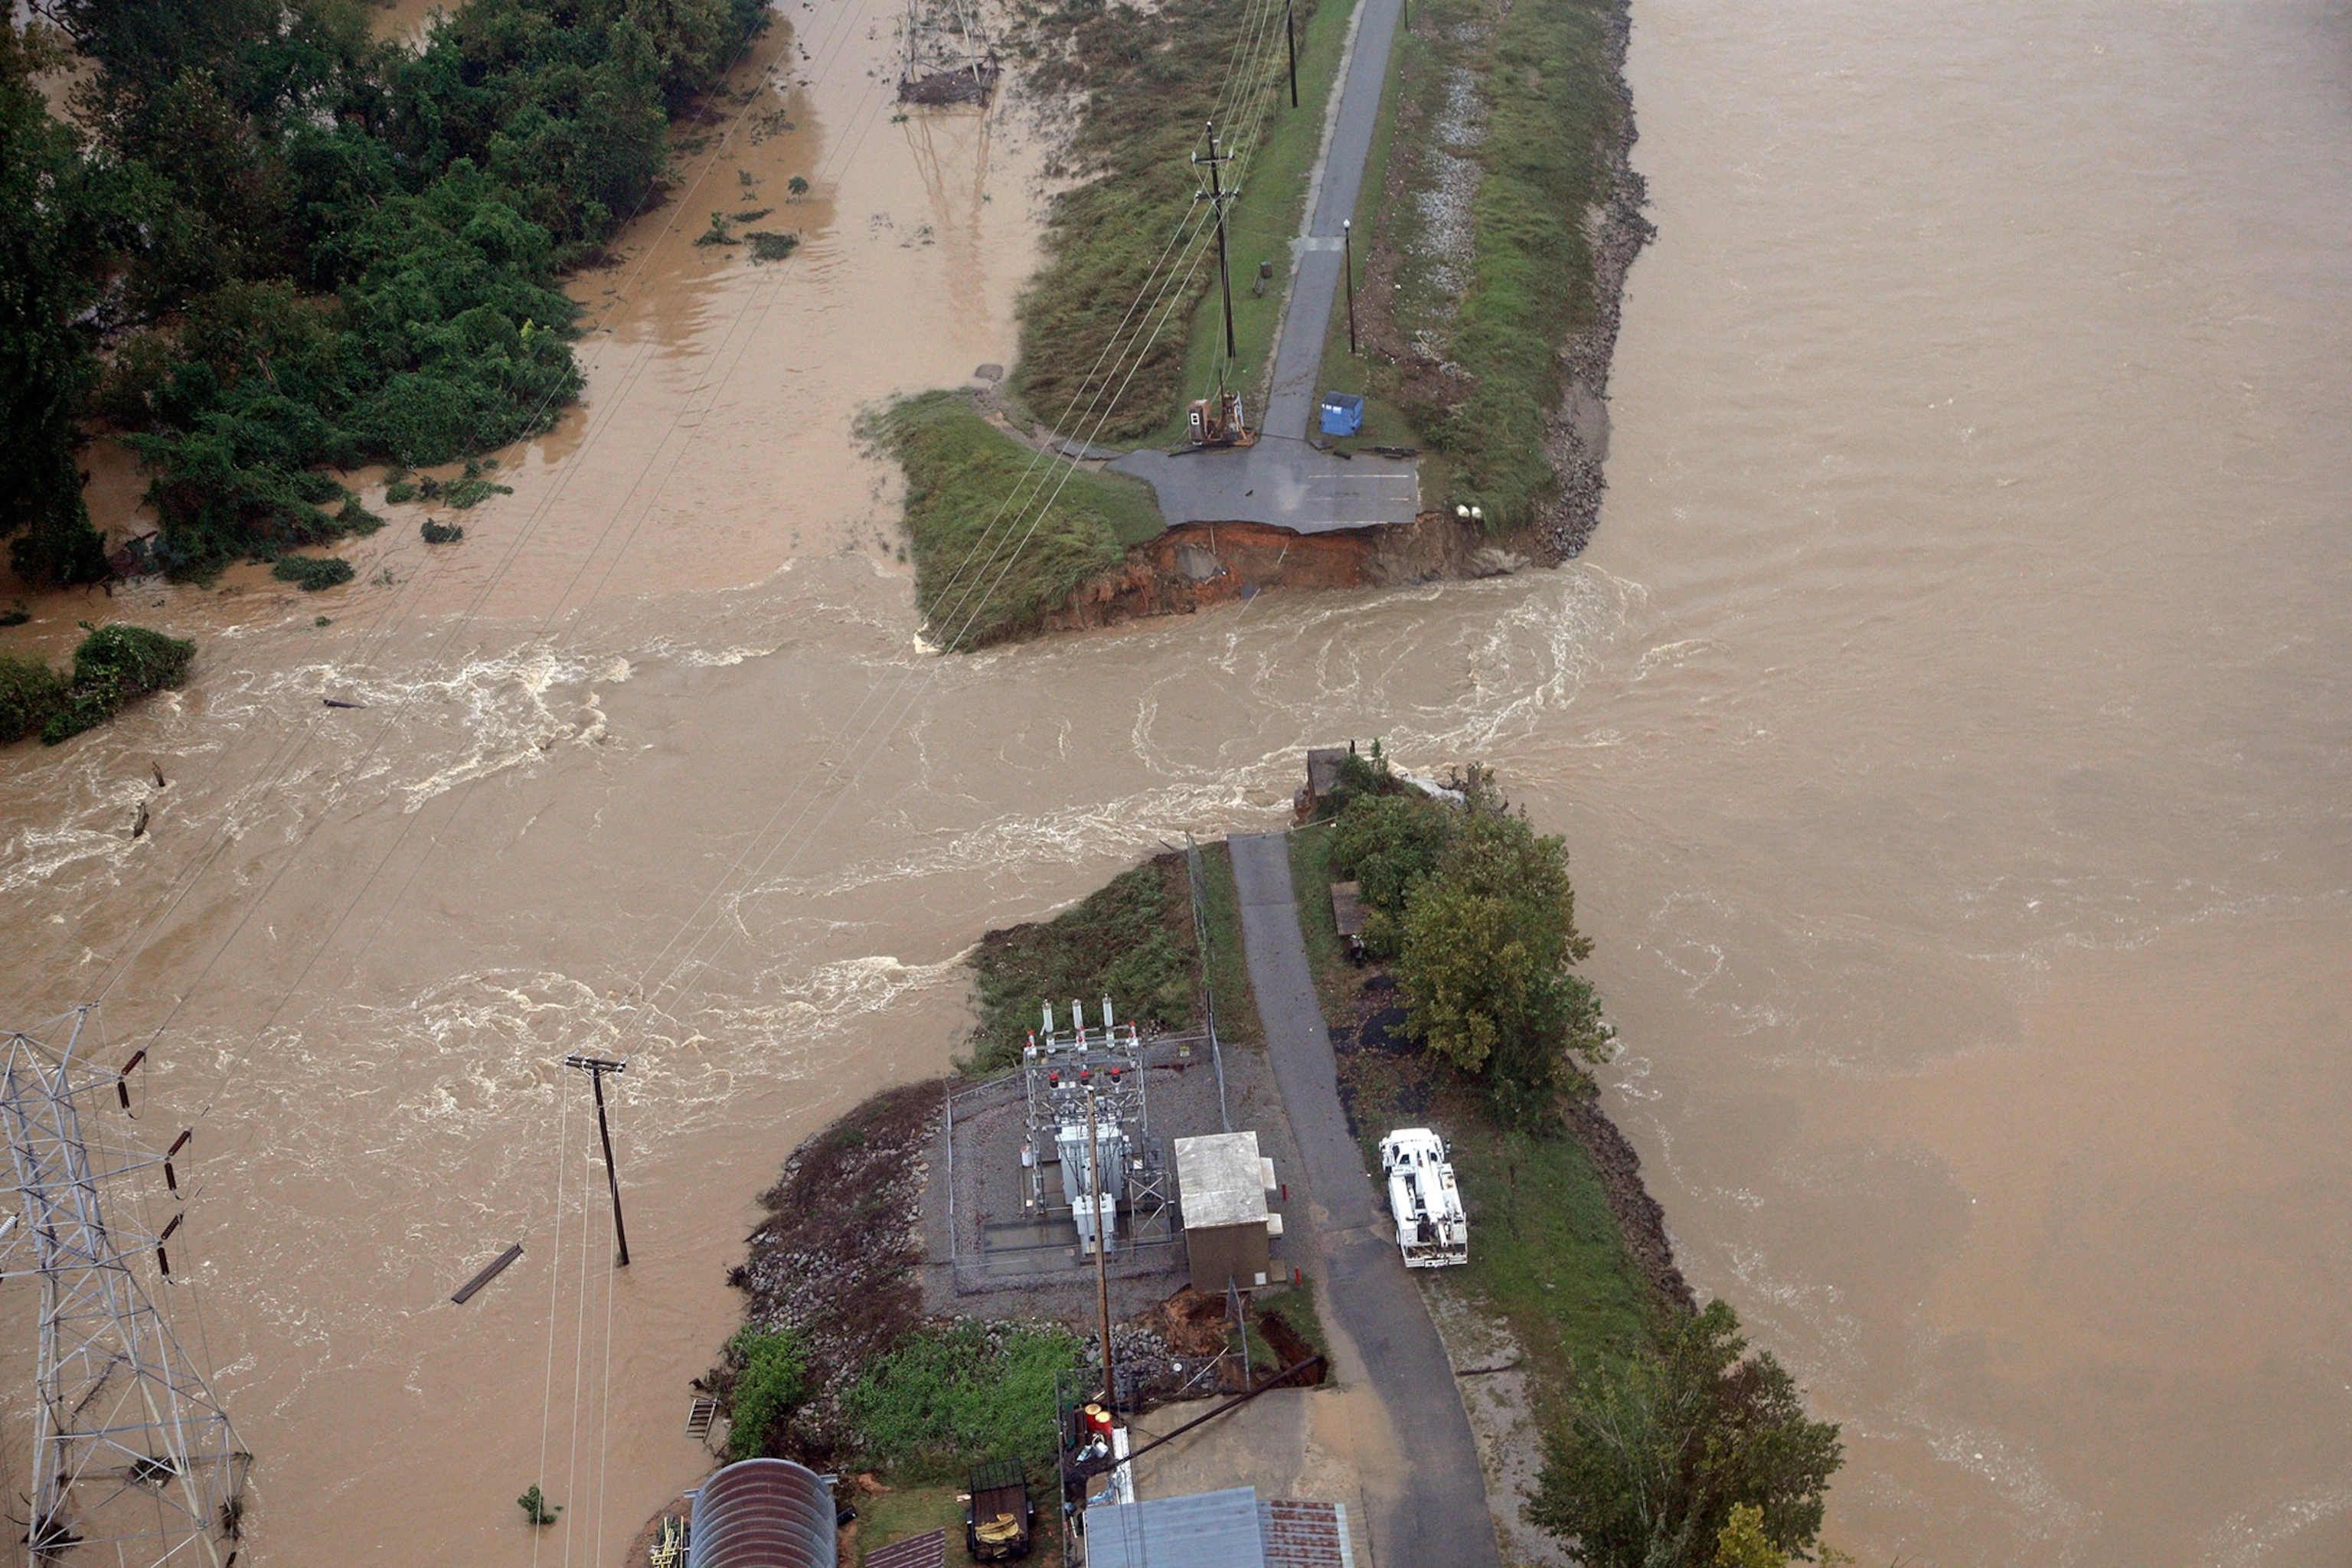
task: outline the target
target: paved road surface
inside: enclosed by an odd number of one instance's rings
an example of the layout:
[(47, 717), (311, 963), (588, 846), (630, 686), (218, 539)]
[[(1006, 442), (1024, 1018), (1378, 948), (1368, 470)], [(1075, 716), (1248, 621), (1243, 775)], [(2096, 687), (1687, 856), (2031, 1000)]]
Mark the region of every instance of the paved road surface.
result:
[(1305, 234), (1293, 243), (1294, 270), (1276, 355), (1270, 405), (1256, 417), (1262, 438), (1253, 448), (1172, 456), (1156, 449), (1138, 450), (1110, 466), (1152, 483), (1168, 522), (1250, 521), (1275, 523), (1308, 532), (1367, 524), (1411, 522), (1420, 505), (1417, 466), (1412, 460), (1360, 457), (1351, 462), (1306, 445), (1316, 420), (1323, 351), (1343, 278), (1342, 226), (1355, 209), (1378, 119), (1384, 79), (1402, 0), (1358, 0), (1360, 10), (1337, 105), (1331, 112)]
[(1348, 1129), (1337, 1091), (1335, 1059), (1315, 992), (1296, 912), (1286, 835), (1236, 836), (1229, 840), (1239, 896), (1245, 956), (1277, 1083), (1298, 1144), (1326, 1276), (1321, 1302), (1366, 1359), (1362, 1373), (1381, 1400), (1408, 1457), (1405, 1485), (1399, 1495), (1370, 1500), (1372, 1551), (1381, 1568), (1498, 1568), (1499, 1560), (1475, 1447), (1444, 1349), (1389, 1234), (1386, 1212)]

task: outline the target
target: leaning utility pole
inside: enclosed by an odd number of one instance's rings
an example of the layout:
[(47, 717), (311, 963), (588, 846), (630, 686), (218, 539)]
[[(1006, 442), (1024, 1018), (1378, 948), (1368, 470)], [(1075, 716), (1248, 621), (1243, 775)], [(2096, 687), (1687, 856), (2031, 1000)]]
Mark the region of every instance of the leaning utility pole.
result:
[(627, 1267), (630, 1261), (623, 1219), (616, 1170), (607, 1121), (605, 1098), (603, 1084), (606, 1074), (617, 1074), (625, 1071), (625, 1062), (575, 1054), (566, 1058), (565, 1067), (590, 1072), (594, 1087), (594, 1095), (604, 1154), (607, 1168), (618, 1252), (617, 1266)]
[(1229, 271), (1225, 213), (1228, 194), (1222, 189), (1220, 165), (1233, 156), (1218, 154), (1216, 134), (1213, 121), (1206, 126), (1209, 153), (1204, 156), (1196, 153), (1192, 157), (1195, 164), (1207, 163), (1212, 180), (1212, 199), (1216, 216), (1219, 270), (1223, 295), (1227, 361), (1236, 358), (1236, 350)]
[(173, 1160), (190, 1142), (186, 1131), (161, 1156), (137, 1142), (130, 1125), (104, 1126), (109, 1098), (130, 1107), (128, 1075), (144, 1058), (143, 1050), (119, 1069), (100, 1067), (85, 1055), (90, 1007), (76, 1009), (63, 1046), (52, 1047), (22, 1031), (0, 1037), (0, 1124), (5, 1124), (21, 1211), (0, 1224), (0, 1278), (38, 1275), (41, 1293), (27, 1534), (28, 1560), (42, 1568), (63, 1563), (73, 1548), (93, 1549), (71, 1561), (226, 1567), (238, 1537), (249, 1455), (240, 1448), (225, 1410), (147, 1294), (133, 1259), (153, 1252), (162, 1279), (173, 1281), (164, 1244), (184, 1220), (184, 1211), (151, 1233), (130, 1201), (111, 1199), (125, 1177), (161, 1165), (171, 1197), (179, 1195)]

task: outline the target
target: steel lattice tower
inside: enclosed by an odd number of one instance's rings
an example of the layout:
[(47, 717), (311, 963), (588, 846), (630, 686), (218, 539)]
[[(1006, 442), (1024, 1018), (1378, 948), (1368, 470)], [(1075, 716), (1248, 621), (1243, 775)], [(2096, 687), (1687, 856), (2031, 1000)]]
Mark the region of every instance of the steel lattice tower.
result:
[(166, 1154), (156, 1154), (132, 1139), (127, 1116), (109, 1126), (108, 1100), (129, 1109), (128, 1074), (145, 1053), (121, 1068), (99, 1066), (80, 1054), (97, 1044), (87, 1007), (74, 1013), (61, 1047), (18, 1031), (6, 1036), (0, 1074), (0, 1117), (13, 1160), (21, 1211), (0, 1221), (0, 1278), (38, 1275), (41, 1297), (27, 1550), (34, 1564), (91, 1563), (229, 1568), (249, 1457), (241, 1451), (225, 1410), (140, 1281), (148, 1267), (169, 1280), (167, 1240), (182, 1221), (178, 1213), (157, 1232), (141, 1224), (124, 1181), (161, 1166), (173, 1195), (179, 1186), (169, 1159), (188, 1142), (185, 1132)]

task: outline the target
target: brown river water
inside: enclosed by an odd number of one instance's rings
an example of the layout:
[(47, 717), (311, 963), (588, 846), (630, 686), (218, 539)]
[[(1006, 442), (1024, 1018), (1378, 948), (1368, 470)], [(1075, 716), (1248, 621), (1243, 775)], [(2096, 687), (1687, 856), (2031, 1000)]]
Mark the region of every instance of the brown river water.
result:
[[(163, 1292), (257, 1454), (248, 1563), (604, 1563), (705, 1460), (682, 1431), (688, 1389), (737, 1310), (722, 1279), (777, 1163), (797, 1139), (881, 1082), (942, 1068), (966, 1016), (956, 956), (984, 928), (1051, 911), (1161, 839), (1278, 821), (1310, 741), (1381, 732), (1411, 762), (1491, 761), (1540, 823), (1570, 836), (1598, 977), (1625, 1045), (1608, 1086), (1701, 1289), (1727, 1296), (1848, 1435), (1831, 1534), (1870, 1563), (2322, 1564), (2352, 1555), (2351, 1161), (2352, 834), (2345, 821), (2352, 574), (2336, 538), (2352, 498), (2342, 386), (2352, 326), (2352, 17), (2322, 5), (1637, 0), (1632, 72), (1660, 239), (1633, 272), (1614, 385), (1613, 487), (1593, 549), (1562, 572), (1377, 594), (1284, 597), (943, 662), (918, 644), (890, 478), (852, 437), (858, 407), (1012, 356), (1011, 305), (1034, 259), (1037, 136), (1017, 113), (888, 119), (889, 6), (822, 16), (762, 47), (793, 130), (713, 129), (710, 183), (640, 224), (614, 269), (588, 279), (590, 395), (430, 560), (408, 515), (353, 551), (358, 584), (300, 596), (258, 574), (106, 605), (205, 638), (190, 687), (54, 752), (19, 746), (0, 763), (0, 881), (11, 1008), (30, 1021), (103, 989), (110, 1050), (168, 1024), (142, 1093), (148, 1128), (197, 1127), (188, 1289)], [(616, 1125), (635, 1264), (614, 1272), (583, 1083), (553, 1063), (575, 1049), (629, 1056)], [(713, 207), (771, 205), (808, 243), (782, 267), (689, 246)], [(47, 600), (8, 646), (62, 646), (79, 602)], [(465, 1309), (448, 1291), (518, 1237), (526, 1258)], [(12, 1352), (4, 1463), (22, 1470), (26, 1351)], [(534, 1538), (509, 1500), (535, 1479), (566, 1511)], [(29, 1345), (31, 1296), (2, 1291)]]

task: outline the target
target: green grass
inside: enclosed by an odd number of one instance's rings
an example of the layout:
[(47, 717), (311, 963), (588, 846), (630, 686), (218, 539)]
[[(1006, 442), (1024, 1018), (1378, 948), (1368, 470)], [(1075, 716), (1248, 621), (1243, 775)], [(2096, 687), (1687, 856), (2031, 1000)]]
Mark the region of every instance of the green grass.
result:
[(866, 1371), (844, 1396), (843, 1410), (859, 1433), (865, 1451), (897, 1473), (914, 1479), (959, 1479), (971, 1465), (988, 1460), (1016, 1458), (1035, 1471), (1050, 1467), (1055, 1458), (1055, 1377), (1057, 1371), (1078, 1365), (1082, 1342), (1058, 1325), (961, 1321), (917, 1330)]
[(1091, 1016), (1102, 996), (1109, 995), (1121, 1018), (1178, 1030), (1192, 1025), (1197, 984), (1196, 952), (1182, 855), (1167, 855), (1122, 874), (1054, 920), (987, 933), (970, 959), (979, 991), (980, 1010), (968, 1070), (984, 1072), (1013, 1066), (1047, 999), (1061, 1017), (1072, 1000), (1083, 1001)]
[[(1054, 198), (1045, 239), (1046, 258), (1023, 302), (1022, 348), (1011, 386), (1030, 412), (1051, 426), (1096, 403), (1105, 347), (1116, 341), (1120, 369), (1094, 420), (1071, 432), (1107, 441), (1141, 440), (1168, 426), (1200, 378), (1190, 363), (1215, 283), (1212, 238), (1201, 239), (1205, 260), (1148, 329), (1126, 319), (1131, 302), (1143, 295), (1173, 232), (1192, 237), (1211, 216), (1207, 203), (1194, 200), (1202, 122), (1214, 117), (1236, 46), (1254, 17), (1255, 0), (1211, 0), (1153, 11), (1070, 0), (1055, 9), (1032, 11), (1021, 49), (1042, 61), (1034, 74), (1042, 91), (1066, 94), (1083, 104), (1067, 162), (1091, 177)], [(1259, 147), (1221, 143), (1221, 151), (1247, 153), (1252, 163), (1226, 220), (1234, 271), (1237, 338), (1246, 303), (1258, 362), (1271, 332), (1278, 287), (1261, 301), (1247, 294), (1257, 260), (1275, 260), (1277, 286), (1287, 271), (1287, 241), (1319, 137), (1321, 108), (1345, 25), (1344, 0), (1296, 0), (1301, 33), (1300, 107), (1288, 107), (1286, 85), (1267, 112)], [(1263, 90), (1284, 74), (1280, 37), (1262, 59), (1257, 86)], [(1246, 135), (1248, 114), (1224, 131)]]
[[(1335, 82), (1352, 6), (1345, 0), (1301, 10), (1298, 108), (1289, 108), (1286, 82), (1265, 124), (1265, 132), (1248, 161), (1240, 195), (1229, 205), (1227, 227), (1233, 279), (1236, 357), (1227, 374), (1228, 385), (1244, 391), (1253, 429), (1262, 415), (1269, 392), (1274, 342), (1291, 271), (1290, 242), (1304, 227), (1306, 196), (1320, 142), (1326, 106)], [(1225, 348), (1222, 300), (1213, 286), (1192, 318), (1180, 395), (1155, 439), (1168, 445), (1183, 437), (1186, 426), (1184, 405), (1214, 390)], [(1271, 262), (1274, 272), (1263, 297), (1252, 293), (1261, 262)], [(1214, 266), (1212, 253), (1203, 270)]]
[(1123, 476), (1095, 472), (1038, 454), (992, 425), (961, 395), (936, 391), (899, 401), (873, 418), (867, 435), (899, 461), (907, 479), (906, 515), (917, 578), (917, 601), (930, 637), (950, 649), (968, 649), (1032, 631), (1086, 579), (1122, 561), (1125, 545), (1156, 536), (1164, 526), (1149, 487)]
[(1318, 1309), (1315, 1277), (1306, 1276), (1301, 1284), (1276, 1290), (1258, 1292), (1252, 1300), (1253, 1310), (1260, 1314), (1276, 1312), (1318, 1353), (1326, 1358), (1328, 1375), (1330, 1344)]
[(1263, 1045), (1265, 1035), (1248, 977), (1241, 928), (1237, 889), (1234, 879), (1229, 845), (1221, 841), (1202, 847), (1204, 912), (1212, 952), (1207, 970), (1222, 1041), (1235, 1045)]
[[(1423, 447), (1423, 494), (1436, 503), (1478, 503), (1496, 531), (1525, 525), (1559, 484), (1542, 452), (1547, 421), (1563, 392), (1557, 349), (1594, 310), (1592, 260), (1583, 222), (1589, 205), (1604, 196), (1605, 155), (1624, 109), (1605, 39), (1608, 0), (1418, 0), (1411, 34), (1400, 40), (1395, 83), (1382, 108), (1390, 121), (1376, 140), (1377, 178), (1367, 178), (1357, 231), (1397, 264), (1394, 306), (1402, 331), (1438, 337), (1445, 356), (1467, 373), (1468, 386), (1406, 376), (1400, 365), (1346, 362), (1343, 334), (1327, 342), (1326, 384), (1368, 396), (1366, 440), (1405, 441)], [(1415, 200), (1439, 179), (1432, 136), (1454, 72), (1468, 72), (1488, 109), (1485, 139), (1475, 147), (1446, 149), (1482, 170), (1473, 210), (1472, 283), (1457, 299), (1433, 277)], [(1402, 150), (1406, 200), (1381, 200), (1391, 147)]]

